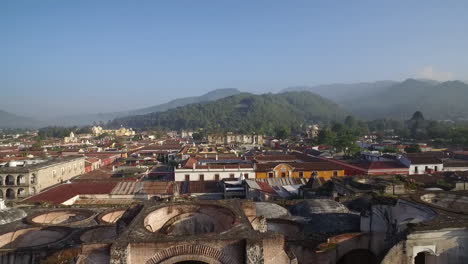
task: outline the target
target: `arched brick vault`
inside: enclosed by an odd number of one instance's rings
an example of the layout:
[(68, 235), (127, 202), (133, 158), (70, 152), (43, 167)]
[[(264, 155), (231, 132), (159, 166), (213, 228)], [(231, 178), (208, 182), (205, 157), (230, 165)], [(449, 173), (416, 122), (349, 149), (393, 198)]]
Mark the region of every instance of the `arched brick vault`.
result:
[(210, 259), (214, 260), (215, 262), (219, 262), (223, 264), (233, 264), (234, 262), (232, 259), (224, 255), (220, 250), (210, 247), (204, 245), (194, 244), (187, 244), (183, 245), (179, 245), (161, 251), (156, 254), (150, 259), (145, 264), (158, 264), (162, 262), (171, 258), (184, 255), (187, 256), (201, 256)]

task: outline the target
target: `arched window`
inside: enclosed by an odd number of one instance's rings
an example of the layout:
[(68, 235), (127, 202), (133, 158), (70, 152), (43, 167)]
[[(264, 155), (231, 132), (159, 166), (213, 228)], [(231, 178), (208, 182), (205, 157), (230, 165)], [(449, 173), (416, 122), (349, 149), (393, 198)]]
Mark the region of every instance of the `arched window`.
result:
[(17, 178), (17, 185), (19, 185), (26, 184), (26, 180), (24, 175), (18, 175)]
[(19, 188), (17, 192), (17, 197), (24, 197), (26, 194), (26, 192), (24, 188)]
[(4, 191), (0, 190), (0, 199), (3, 199), (3, 192)]
[(31, 176), (30, 181), (31, 184), (35, 184), (37, 179), (36, 180), (36, 175), (34, 172)]
[(7, 199), (15, 199), (15, 191), (12, 189), (10, 188), (6, 190), (6, 195), (5, 195)]
[(14, 176), (10, 175), (6, 175), (8, 176), (5, 179), (5, 185), (15, 185), (15, 180)]
[(3, 179), (2, 175), (1, 177), (0, 175), (0, 186), (4, 184)]
[(33, 187), (31, 189), (31, 195), (35, 195), (36, 193), (36, 189), (37, 188)]

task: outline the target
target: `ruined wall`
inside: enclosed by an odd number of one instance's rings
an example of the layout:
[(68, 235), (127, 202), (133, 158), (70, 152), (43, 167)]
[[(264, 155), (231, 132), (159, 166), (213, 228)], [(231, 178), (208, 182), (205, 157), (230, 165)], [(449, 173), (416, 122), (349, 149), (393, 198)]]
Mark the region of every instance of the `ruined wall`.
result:
[(409, 235), (406, 241), (401, 242), (394, 246), (383, 259), (382, 264), (390, 264), (394, 263), (409, 264), (413, 264), (418, 253), (422, 252), (426, 252), (426, 263), (431, 264), (444, 264), (448, 263), (453, 264), (461, 264), (468, 263), (468, 230), (465, 228), (447, 228), (447, 229), (424, 231), (419, 231)]

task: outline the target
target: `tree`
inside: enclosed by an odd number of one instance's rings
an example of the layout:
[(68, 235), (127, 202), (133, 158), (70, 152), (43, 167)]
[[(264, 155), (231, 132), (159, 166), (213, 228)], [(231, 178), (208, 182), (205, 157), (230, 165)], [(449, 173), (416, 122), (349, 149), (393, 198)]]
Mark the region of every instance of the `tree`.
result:
[(421, 149), (419, 145), (417, 144), (416, 144), (409, 146), (405, 147), (405, 152), (408, 153), (420, 153), (421, 151)]
[(398, 153), (398, 149), (396, 147), (392, 146), (385, 146), (382, 150), (383, 153)]
[(32, 148), (41, 148), (43, 144), (42, 141), (39, 140), (37, 141), (33, 144), (32, 143)]
[(425, 120), (423, 115), (422, 112), (418, 111), (416, 111), (413, 115), (411, 119), (413, 121), (423, 121)]
[(290, 137), (291, 133), (291, 129), (288, 127), (284, 126), (280, 126), (275, 129), (275, 136), (280, 139), (285, 139), (289, 137)]
[(321, 130), (320, 129), (317, 138), (317, 143), (320, 144), (330, 145), (330, 146), (334, 145), (336, 139), (336, 135), (334, 132), (327, 128), (325, 128)]
[(195, 131), (192, 135), (192, 137), (195, 141), (199, 141), (203, 140), (204, 137), (203, 137), (202, 133), (196, 132)]

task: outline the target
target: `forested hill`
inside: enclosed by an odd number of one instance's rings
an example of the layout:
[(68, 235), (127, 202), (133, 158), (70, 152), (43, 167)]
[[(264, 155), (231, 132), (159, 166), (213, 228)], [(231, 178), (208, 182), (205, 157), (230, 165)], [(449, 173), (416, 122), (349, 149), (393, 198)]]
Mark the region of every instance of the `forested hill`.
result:
[(118, 118), (108, 123), (112, 127), (126, 126), (136, 128), (162, 127), (170, 129), (189, 129), (204, 128), (211, 130), (269, 133), (280, 127), (297, 127), (303, 124), (315, 122), (325, 122), (335, 120), (343, 120), (347, 113), (336, 104), (329, 100), (310, 92), (304, 91), (300, 92), (288, 92), (277, 94), (269, 94), (257, 95), (244, 93), (221, 99), (209, 103), (188, 105), (162, 112)]
[(468, 85), (460, 81), (450, 81), (439, 83), (410, 79), (406, 80), (406, 81), (396, 84), (385, 89), (360, 98), (350, 98), (350, 100), (341, 103), (343, 107), (357, 115), (359, 117), (368, 119), (385, 118), (403, 119), (417, 111), (423, 112), (425, 116), (431, 119), (440, 120), (450, 119), (454, 120), (461, 119), (468, 119)]

